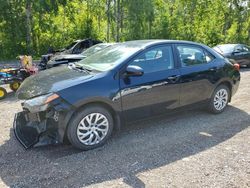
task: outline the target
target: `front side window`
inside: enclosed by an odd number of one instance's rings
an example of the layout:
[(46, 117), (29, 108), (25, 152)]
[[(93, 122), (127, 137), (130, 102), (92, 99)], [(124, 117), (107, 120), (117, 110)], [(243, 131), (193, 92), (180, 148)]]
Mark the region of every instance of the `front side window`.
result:
[(205, 64), (210, 62), (213, 61), (214, 57), (214, 56), (209, 53), (205, 51), (201, 48), (195, 46), (183, 45), (179, 45), (181, 46), (177, 46), (182, 67), (192, 66), (194, 65)]
[(82, 52), (82, 51), (88, 47), (88, 43), (85, 41), (83, 41), (79, 43), (78, 42), (77, 47), (76, 45), (73, 51), (74, 54), (78, 54)]
[(235, 47), (234, 52), (243, 52), (243, 47), (240, 45), (239, 45)]
[(148, 73), (161, 71), (171, 69), (175, 68), (174, 67), (174, 65), (173, 54), (171, 46), (162, 46), (160, 47), (156, 47), (148, 50), (144, 52), (134, 59), (130, 64), (131, 65), (135, 65), (141, 67), (144, 71), (144, 73)]

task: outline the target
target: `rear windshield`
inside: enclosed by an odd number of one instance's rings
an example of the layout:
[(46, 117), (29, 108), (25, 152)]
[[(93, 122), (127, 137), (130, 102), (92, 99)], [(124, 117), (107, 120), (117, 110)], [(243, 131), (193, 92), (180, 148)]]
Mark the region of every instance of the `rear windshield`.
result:
[(222, 54), (228, 53), (232, 53), (233, 52), (236, 45), (231, 44), (228, 44), (224, 45), (219, 45), (213, 48), (217, 51), (220, 50), (220, 53), (224, 53)]
[(77, 42), (74, 42), (72, 43), (65, 48), (67, 50), (72, 48)]
[(96, 45), (95, 45), (89, 48), (83, 52), (82, 51), (82, 55), (86, 56), (86, 57), (91, 55), (109, 46), (111, 44), (98, 44)]

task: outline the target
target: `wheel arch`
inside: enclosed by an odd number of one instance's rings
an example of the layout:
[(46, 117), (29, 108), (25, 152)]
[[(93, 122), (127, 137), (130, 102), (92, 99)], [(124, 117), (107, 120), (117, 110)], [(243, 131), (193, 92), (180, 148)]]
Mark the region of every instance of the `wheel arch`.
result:
[(229, 81), (225, 80), (221, 82), (217, 85), (217, 87), (216, 88), (222, 85), (223, 85), (227, 86), (230, 92), (229, 102), (231, 102), (232, 92), (232, 83)]
[(91, 101), (86, 103), (85, 103), (79, 106), (75, 109), (66, 125), (64, 133), (64, 137), (63, 139), (64, 141), (67, 140), (67, 135), (66, 133), (69, 126), (70, 121), (73, 119), (77, 112), (81, 111), (82, 109), (87, 107), (90, 106), (98, 106), (102, 107), (110, 112), (113, 118), (114, 122), (114, 127), (116, 131), (120, 131), (121, 127), (121, 118), (120, 113), (115, 110), (111, 105), (106, 102), (102, 101)]

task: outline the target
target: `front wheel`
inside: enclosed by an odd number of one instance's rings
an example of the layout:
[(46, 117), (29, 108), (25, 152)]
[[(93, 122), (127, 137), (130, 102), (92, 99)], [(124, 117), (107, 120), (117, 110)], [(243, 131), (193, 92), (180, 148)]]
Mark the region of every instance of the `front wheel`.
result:
[(98, 106), (89, 106), (84, 109), (76, 114), (70, 122), (67, 131), (67, 135), (69, 140), (72, 145), (80, 149), (84, 150), (88, 150), (96, 148), (103, 145), (108, 139), (111, 135), (113, 128), (113, 120), (112, 116), (109, 111), (102, 107)]
[(220, 113), (224, 111), (229, 101), (230, 97), (230, 92), (228, 87), (224, 85), (219, 85), (215, 90), (210, 100), (209, 105), (209, 111), (215, 114), (216, 114)]

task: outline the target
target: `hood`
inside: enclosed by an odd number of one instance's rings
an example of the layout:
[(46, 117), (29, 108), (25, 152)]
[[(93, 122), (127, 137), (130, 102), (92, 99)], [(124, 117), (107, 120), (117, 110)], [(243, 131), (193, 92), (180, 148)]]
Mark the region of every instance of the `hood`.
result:
[(32, 98), (38, 96), (53, 92), (56, 92), (61, 90), (81, 83), (86, 80), (94, 76), (88, 73), (70, 69), (66, 66), (59, 66), (61, 67), (57, 67), (43, 71), (26, 79), (25, 80), (21, 85), (19, 89), (17, 90), (16, 95), (19, 99), (24, 100)]

